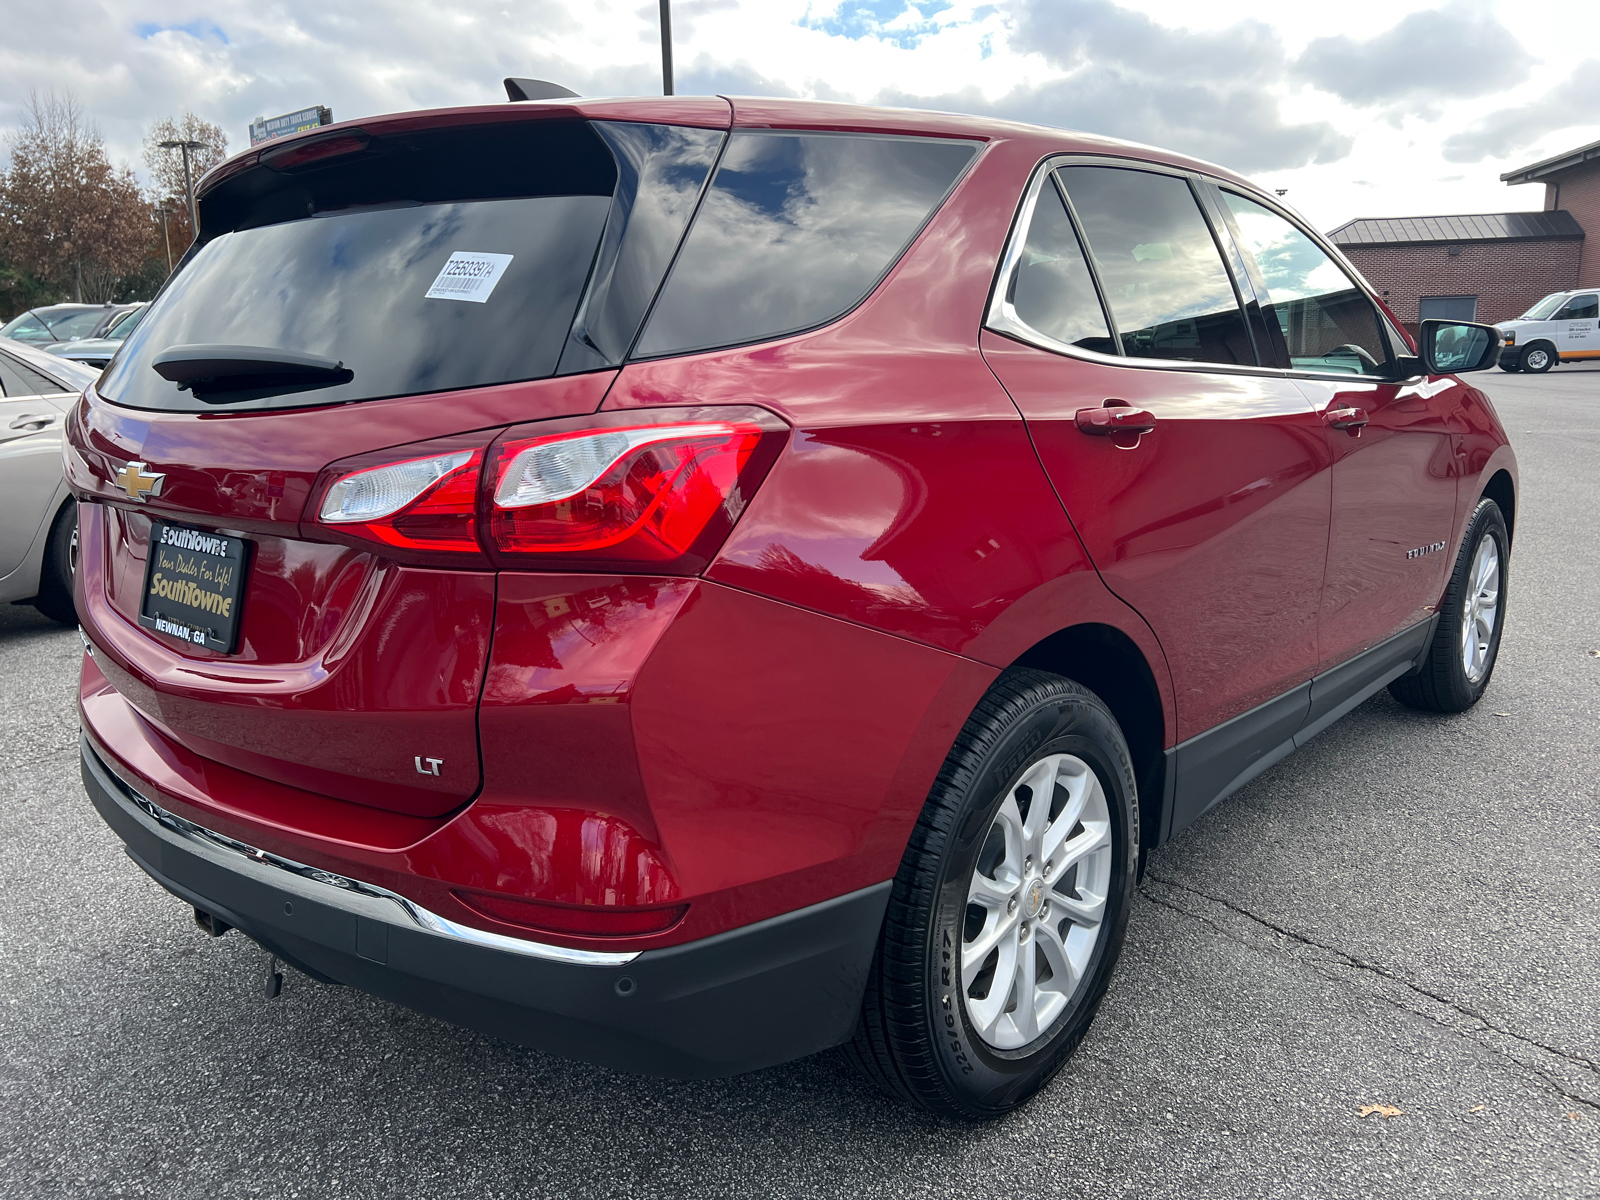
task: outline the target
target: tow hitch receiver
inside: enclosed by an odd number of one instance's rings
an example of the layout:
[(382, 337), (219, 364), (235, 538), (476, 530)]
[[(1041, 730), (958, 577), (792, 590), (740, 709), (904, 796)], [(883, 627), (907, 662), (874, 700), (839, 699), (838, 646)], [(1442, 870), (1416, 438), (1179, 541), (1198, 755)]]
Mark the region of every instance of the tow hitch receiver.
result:
[(194, 919), (197, 926), (212, 937), (220, 937), (229, 931), (232, 926), (195, 906), (194, 911)]

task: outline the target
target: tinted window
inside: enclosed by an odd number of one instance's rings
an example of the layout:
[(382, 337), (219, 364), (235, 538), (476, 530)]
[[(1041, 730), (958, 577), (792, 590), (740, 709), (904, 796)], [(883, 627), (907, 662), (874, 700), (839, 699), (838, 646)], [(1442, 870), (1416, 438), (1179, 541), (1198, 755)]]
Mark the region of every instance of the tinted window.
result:
[(1090, 249), (1125, 353), (1131, 356), (1221, 363), (1254, 364), (1254, 353), (1234, 289), (1209, 228), (1186, 181), (1172, 176), (1119, 168), (1067, 167), (1058, 172), (1072, 201)]
[(1021, 256), (1008, 285), (1007, 297), (1018, 318), (1033, 329), (1057, 341), (1108, 354), (1117, 353), (1078, 240), (1056, 185), (1047, 177), (1040, 190)]
[(860, 301), (892, 265), (977, 152), (973, 142), (874, 136), (740, 132), (733, 135), (636, 352), (648, 356), (746, 343), (814, 327), (837, 317)]
[(1349, 374), (1383, 374), (1387, 369), (1388, 350), (1372, 302), (1339, 266), (1290, 222), (1260, 205), (1229, 192), (1223, 193), (1247, 251), (1253, 256), (1268, 292), (1261, 299), (1269, 320), (1281, 331), (1290, 365), (1300, 369)]
[[(609, 197), (561, 196), (423, 205), (331, 214), (225, 234), (205, 244), (163, 290), (100, 385), (101, 394), (122, 405), (164, 410), (312, 405), (451, 389), (548, 376), (553, 373), (605, 220)], [(310, 353), (341, 361), (354, 378), (331, 387), (271, 393), (225, 392), (199, 399), (156, 374), (151, 362), (163, 349), (190, 344), (253, 346)], [(444, 275), (451, 263), (486, 273), (474, 287), (452, 292), (457, 277)]]
[(683, 127), (615, 122), (595, 122), (594, 127), (615, 155), (620, 176), (588, 291), (560, 363), (559, 373), (566, 374), (618, 364), (624, 358), (687, 226), (724, 136), (721, 131)]
[(1594, 319), (1600, 312), (1600, 305), (1595, 294), (1584, 294), (1572, 298), (1556, 315), (1554, 319), (1563, 320)]

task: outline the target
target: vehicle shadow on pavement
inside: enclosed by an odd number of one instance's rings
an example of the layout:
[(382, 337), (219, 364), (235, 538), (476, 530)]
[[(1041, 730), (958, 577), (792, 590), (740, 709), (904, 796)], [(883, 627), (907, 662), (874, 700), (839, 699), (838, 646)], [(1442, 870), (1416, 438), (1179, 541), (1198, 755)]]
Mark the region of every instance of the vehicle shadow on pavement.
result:
[(24, 603), (0, 604), (0, 643), (10, 642), (19, 644), (42, 635), (59, 634), (69, 634), (73, 631), (68, 627), (48, 619), (30, 604)]

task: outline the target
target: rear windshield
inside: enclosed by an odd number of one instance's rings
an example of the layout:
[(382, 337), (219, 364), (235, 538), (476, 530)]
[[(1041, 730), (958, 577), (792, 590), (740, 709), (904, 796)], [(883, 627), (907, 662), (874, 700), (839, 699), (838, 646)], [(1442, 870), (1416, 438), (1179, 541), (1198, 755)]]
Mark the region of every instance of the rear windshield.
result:
[[(307, 169), (255, 167), (219, 185), (201, 206), (204, 241), (140, 318), (98, 390), (116, 404), (170, 411), (211, 411), (324, 405), (541, 378), (620, 362), (685, 225), (723, 137), (718, 131), (546, 120), (366, 140), (365, 149)], [(319, 387), (189, 392), (153, 369), (163, 350), (194, 345), (265, 348), (321, 356), (345, 369)], [(590, 291), (582, 351), (578, 356), (567, 337), (587, 285)]]
[[(419, 205), (327, 215), (225, 234), (204, 245), (151, 308), (98, 390), (119, 405), (162, 410), (279, 407), (343, 402), (543, 377), (553, 374), (609, 207), (608, 196), (562, 196)], [(330, 387), (265, 394), (226, 392), (195, 397), (157, 374), (152, 361), (163, 349), (197, 344), (272, 348), (319, 355), (342, 363), (354, 377)]]
[(816, 327), (841, 315), (861, 301), (899, 257), (977, 153), (977, 143), (937, 138), (742, 131), (731, 136), (714, 178), (639, 343), (636, 356), (648, 357), (748, 343)]

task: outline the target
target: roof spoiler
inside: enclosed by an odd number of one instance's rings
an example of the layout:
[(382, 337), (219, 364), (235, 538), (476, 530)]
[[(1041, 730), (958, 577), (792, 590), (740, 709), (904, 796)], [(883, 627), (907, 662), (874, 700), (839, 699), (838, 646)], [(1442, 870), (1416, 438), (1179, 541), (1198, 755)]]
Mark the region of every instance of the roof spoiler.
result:
[(503, 81), (509, 101), (514, 102), (562, 98), (578, 98), (578, 93), (552, 82), (527, 78), (507, 77)]

